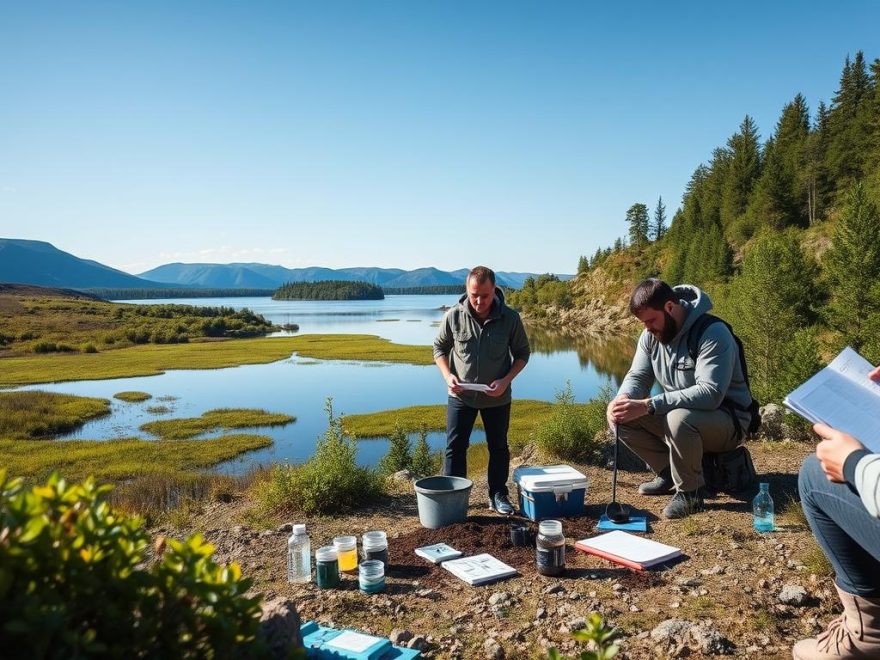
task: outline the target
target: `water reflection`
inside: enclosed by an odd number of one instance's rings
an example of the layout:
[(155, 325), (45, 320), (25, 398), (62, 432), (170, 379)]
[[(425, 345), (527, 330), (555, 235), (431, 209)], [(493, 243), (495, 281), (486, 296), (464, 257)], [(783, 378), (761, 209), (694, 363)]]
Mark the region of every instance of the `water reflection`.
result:
[[(293, 357), (273, 363), (214, 370), (175, 370), (156, 376), (49, 384), (29, 388), (111, 399), (111, 416), (92, 421), (65, 437), (101, 440), (125, 437), (147, 437), (138, 427), (149, 420), (199, 416), (210, 409), (225, 407), (259, 408), (295, 416), (298, 421), (286, 427), (254, 430), (272, 437), (275, 444), (220, 466), (220, 471), (239, 474), (253, 465), (280, 461), (301, 462), (313, 453), (316, 440), (327, 427), (322, 405), (327, 397), (334, 397), (334, 409), (341, 414), (363, 413), (415, 405), (444, 404), (447, 398), (444, 383), (435, 367), (348, 361), (329, 362)], [(426, 345), (432, 342), (437, 329), (431, 325), (442, 317), (442, 306), (456, 302), (457, 296), (390, 296), (383, 301), (331, 302), (276, 301), (266, 298), (199, 299), (168, 301), (207, 306), (247, 307), (278, 323), (292, 322), (300, 324), (300, 333), (370, 333), (401, 343)], [(616, 388), (628, 369), (635, 341), (626, 337), (604, 342), (592, 338), (567, 336), (530, 327), (528, 331), (534, 352), (528, 366), (513, 384), (514, 399), (553, 400), (557, 391), (570, 381), (577, 401), (587, 401), (609, 382)], [(361, 441), (358, 459), (362, 465), (374, 465), (387, 449), (387, 440)], [(114, 393), (125, 390), (146, 391), (157, 397), (141, 404), (129, 404), (112, 399)], [(437, 450), (446, 443), (443, 432), (429, 435), (430, 445)], [(155, 409), (161, 397), (166, 397), (167, 410)], [(480, 442), (484, 437), (475, 431), (473, 441)]]

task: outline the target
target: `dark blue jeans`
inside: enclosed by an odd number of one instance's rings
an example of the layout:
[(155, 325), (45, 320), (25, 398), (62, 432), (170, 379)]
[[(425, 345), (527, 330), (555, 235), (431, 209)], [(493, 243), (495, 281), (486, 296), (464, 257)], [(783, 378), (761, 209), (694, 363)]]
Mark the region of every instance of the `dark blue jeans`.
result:
[(443, 474), (450, 476), (467, 477), (467, 453), (471, 433), (478, 413), (481, 417), (485, 431), (489, 454), (488, 471), (488, 486), (490, 498), (497, 493), (508, 494), (506, 482), (508, 477), (510, 456), (507, 439), (510, 417), (511, 404), (495, 407), (479, 409), (468, 406), (456, 397), (449, 396), (448, 400), (447, 415), (447, 445), (445, 451)]
[(816, 456), (811, 454), (804, 462), (799, 473), (799, 489), (802, 506), (815, 537), (835, 570), (837, 587), (848, 593), (871, 598), (880, 597), (880, 519), (871, 516), (865, 508), (857, 492), (850, 484), (832, 482), (827, 479)]

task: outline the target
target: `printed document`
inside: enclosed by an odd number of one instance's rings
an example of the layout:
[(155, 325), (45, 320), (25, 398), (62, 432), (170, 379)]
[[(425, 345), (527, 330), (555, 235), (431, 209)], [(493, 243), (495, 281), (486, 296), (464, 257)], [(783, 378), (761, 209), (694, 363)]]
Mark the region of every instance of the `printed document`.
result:
[(869, 362), (850, 347), (846, 347), (831, 363), (785, 397), (784, 403), (789, 409), (813, 423), (820, 422), (852, 435), (873, 452), (880, 452), (880, 385), (870, 380), (867, 374), (874, 368)]

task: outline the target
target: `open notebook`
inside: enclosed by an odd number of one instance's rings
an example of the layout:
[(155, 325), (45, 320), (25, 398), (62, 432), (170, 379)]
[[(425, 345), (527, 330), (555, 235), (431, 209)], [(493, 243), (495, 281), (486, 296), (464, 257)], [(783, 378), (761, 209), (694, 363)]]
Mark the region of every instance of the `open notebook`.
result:
[(682, 554), (681, 549), (619, 530), (575, 542), (575, 548), (586, 553), (595, 555), (637, 570), (643, 570), (678, 557)]
[(441, 566), (472, 586), (508, 577), (517, 574), (516, 569), (502, 562), (489, 554), (481, 554), (473, 556), (444, 561)]

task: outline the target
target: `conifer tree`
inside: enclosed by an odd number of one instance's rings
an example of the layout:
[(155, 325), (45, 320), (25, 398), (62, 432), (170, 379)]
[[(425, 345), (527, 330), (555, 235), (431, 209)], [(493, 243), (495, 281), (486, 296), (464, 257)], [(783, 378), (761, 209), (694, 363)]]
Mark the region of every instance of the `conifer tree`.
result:
[(855, 184), (850, 192), (843, 213), (833, 235), (832, 245), (826, 253), (824, 263), (830, 286), (830, 297), (826, 310), (827, 324), (840, 332), (843, 342), (858, 350), (872, 337), (880, 311), (880, 214), (877, 207), (870, 201), (862, 184)]
[(815, 121), (805, 146), (802, 174), (807, 210), (808, 224), (812, 225), (823, 218), (831, 195), (831, 186), (829, 180), (826, 163), (829, 139), (828, 118), (828, 109), (824, 102), (820, 102), (818, 107)]
[(760, 236), (745, 257), (740, 275), (731, 281), (727, 303), (728, 317), (745, 346), (753, 392), (759, 401), (778, 400), (781, 376), (787, 367), (784, 363), (786, 347), (798, 330), (810, 325), (812, 320), (810, 304), (816, 297), (814, 286), (816, 265), (803, 254), (797, 234), (790, 230), (784, 233), (765, 233)]
[(654, 211), (653, 221), (651, 228), (650, 236), (652, 240), (656, 241), (662, 238), (665, 234), (667, 230), (666, 221), (665, 205), (663, 203), (662, 196), (660, 196)]
[(589, 270), (590, 266), (589, 260), (586, 256), (582, 255), (579, 259), (577, 270), (577, 274), (581, 274), (585, 273)]
[(626, 219), (628, 226), (630, 245), (639, 250), (643, 248), (648, 242), (648, 236), (649, 224), (647, 206), (641, 203), (636, 203), (629, 208), (626, 215)]
[(830, 138), (827, 155), (827, 164), (831, 177), (836, 182), (838, 193), (845, 193), (853, 183), (861, 179), (864, 172), (866, 157), (865, 145), (870, 141), (870, 121), (869, 102), (873, 94), (873, 83), (867, 72), (863, 54), (860, 50), (852, 61), (847, 57), (841, 77), (839, 90), (833, 99), (829, 117)]
[(412, 460), (412, 471), (415, 475), (424, 477), (434, 474), (437, 470), (437, 458), (431, 451), (427, 439), (427, 430), (421, 429), (413, 451)]
[(727, 227), (745, 212), (752, 191), (760, 175), (761, 167), (761, 154), (757, 127), (753, 119), (747, 115), (741, 124), (738, 131), (728, 141), (727, 145), (730, 155), (723, 177), (723, 182), (720, 219), (722, 226)]
[(380, 460), (379, 466), (380, 472), (387, 475), (405, 469), (410, 469), (412, 462), (412, 449), (410, 440), (407, 431), (397, 424), (394, 429), (389, 438), (389, 443), (388, 452)]

